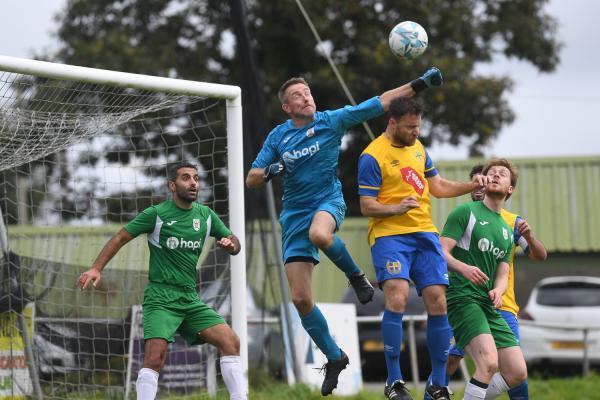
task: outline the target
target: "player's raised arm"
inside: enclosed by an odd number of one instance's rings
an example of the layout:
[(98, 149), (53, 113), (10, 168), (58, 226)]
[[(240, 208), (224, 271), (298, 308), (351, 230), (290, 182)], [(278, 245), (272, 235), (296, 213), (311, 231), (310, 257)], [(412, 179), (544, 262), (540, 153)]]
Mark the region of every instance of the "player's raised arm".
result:
[(438, 198), (448, 198), (457, 197), (469, 193), (478, 188), (483, 188), (487, 183), (487, 176), (480, 175), (474, 176), (472, 182), (460, 182), (447, 180), (437, 175), (427, 178), (429, 185), (429, 190), (432, 195)]
[(527, 242), (528, 250), (528, 254), (529, 258), (535, 261), (542, 261), (546, 260), (547, 256), (547, 252), (542, 242), (536, 238), (534, 236), (531, 228), (527, 221), (521, 218), (520, 219), (517, 226), (517, 230), (520, 236)]
[(81, 290), (88, 288), (90, 284), (96, 288), (101, 278), (101, 272), (107, 264), (123, 246), (134, 238), (129, 232), (122, 228), (119, 232), (112, 237), (105, 245), (88, 271), (83, 272), (78, 279), (77, 283)]
[(441, 71), (437, 67), (433, 67), (428, 70), (420, 77), (412, 81), (394, 89), (389, 90), (380, 95), (380, 101), (385, 112), (388, 111), (391, 100), (398, 97), (410, 97), (432, 86), (441, 86), (443, 83), (443, 79)]

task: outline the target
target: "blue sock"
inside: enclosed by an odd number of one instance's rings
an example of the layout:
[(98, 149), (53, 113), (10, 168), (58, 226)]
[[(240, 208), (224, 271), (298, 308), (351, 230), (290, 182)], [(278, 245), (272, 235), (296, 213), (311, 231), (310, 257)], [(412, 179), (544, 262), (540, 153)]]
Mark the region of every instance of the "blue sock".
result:
[(429, 315), (427, 327), (427, 342), (432, 366), (431, 379), (432, 384), (438, 386), (442, 387), (446, 386), (446, 366), (450, 345), (451, 331), (447, 316), (446, 314), (443, 315)]
[(301, 322), (304, 328), (318, 347), (325, 355), (329, 361), (341, 360), (341, 351), (331, 336), (329, 331), (327, 322), (323, 315), (317, 306), (315, 305), (310, 313), (304, 316), (301, 316)]
[(508, 391), (509, 398), (512, 400), (527, 400), (529, 399), (528, 394), (528, 382), (526, 379), (523, 383), (518, 386), (513, 388)]
[(400, 365), (400, 354), (401, 350), (403, 329), (402, 325), (403, 313), (392, 312), (386, 309), (383, 314), (381, 327), (384, 346), (384, 352), (388, 375), (386, 384), (391, 385), (395, 380), (403, 380)]
[(349, 253), (343, 241), (336, 235), (334, 235), (333, 243), (329, 249), (323, 250), (324, 252), (337, 267), (344, 272), (347, 277), (349, 277), (354, 274), (362, 272), (356, 264)]

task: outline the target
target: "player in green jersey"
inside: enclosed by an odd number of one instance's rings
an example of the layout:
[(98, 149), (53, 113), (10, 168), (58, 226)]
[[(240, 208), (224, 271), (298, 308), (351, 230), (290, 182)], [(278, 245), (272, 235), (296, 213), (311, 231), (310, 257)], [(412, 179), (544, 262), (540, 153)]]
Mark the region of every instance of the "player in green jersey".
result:
[(90, 286), (96, 287), (101, 280), (101, 271), (121, 247), (140, 234), (146, 233), (150, 252), (148, 283), (144, 291), (143, 318), (145, 349), (143, 368), (139, 371), (136, 387), (138, 400), (153, 400), (157, 393), (159, 373), (165, 362), (168, 343), (173, 342), (175, 333), (180, 333), (189, 344), (209, 343), (219, 349), (222, 376), (233, 400), (247, 400), (247, 384), (239, 354), (239, 338), (220, 315), (200, 300), (196, 290), (196, 268), (204, 243), (209, 236), (216, 237), (218, 246), (233, 256), (240, 252), (240, 242), (211, 209), (196, 202), (199, 186), (199, 175), (196, 167), (191, 164), (179, 164), (169, 171), (168, 186), (173, 195), (171, 199), (145, 209), (108, 241), (89, 270), (81, 274), (77, 282), (82, 290)]
[(517, 177), (516, 169), (506, 160), (496, 159), (487, 163), (482, 173), (489, 178), (483, 201), (462, 204), (451, 212), (442, 232), (440, 241), (450, 270), (450, 285), (447, 292), (448, 315), (459, 348), (465, 349), (475, 363), (476, 371), (466, 388), (464, 399), (484, 399), (492, 377), (498, 368), (503, 379), (508, 387), (514, 387), (522, 383), (527, 377), (526, 365), (518, 342), (509, 326), (496, 309), (502, 305), (502, 297), (508, 286), (509, 263), (513, 248), (513, 228), (506, 223), (500, 213), (505, 203), (516, 187)]

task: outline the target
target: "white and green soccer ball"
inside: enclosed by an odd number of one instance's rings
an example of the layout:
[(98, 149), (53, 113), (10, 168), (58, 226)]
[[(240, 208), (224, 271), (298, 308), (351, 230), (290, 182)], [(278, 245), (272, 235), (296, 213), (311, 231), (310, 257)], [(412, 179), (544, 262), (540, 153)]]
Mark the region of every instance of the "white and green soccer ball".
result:
[(396, 25), (391, 31), (389, 35), (389, 46), (393, 54), (404, 59), (412, 60), (422, 54), (426, 49), (428, 45), (428, 38), (425, 29), (418, 23), (410, 21), (405, 21)]

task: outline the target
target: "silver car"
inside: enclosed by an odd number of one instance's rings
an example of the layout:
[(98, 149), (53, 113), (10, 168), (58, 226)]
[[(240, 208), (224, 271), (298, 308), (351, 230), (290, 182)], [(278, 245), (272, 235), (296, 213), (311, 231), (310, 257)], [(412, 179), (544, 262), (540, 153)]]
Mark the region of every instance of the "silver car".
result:
[(527, 305), (520, 313), (521, 320), (520, 325), (521, 347), (526, 361), (530, 364), (576, 364), (581, 365), (586, 356), (591, 363), (600, 363), (600, 278), (584, 276), (559, 276), (543, 279), (538, 282), (532, 291)]

